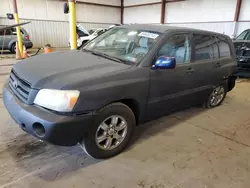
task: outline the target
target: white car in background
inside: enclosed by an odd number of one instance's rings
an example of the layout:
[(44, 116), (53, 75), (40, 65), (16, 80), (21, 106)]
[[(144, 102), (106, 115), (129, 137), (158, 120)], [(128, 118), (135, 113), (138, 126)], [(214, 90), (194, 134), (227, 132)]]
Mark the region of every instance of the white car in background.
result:
[[(80, 48), (89, 41), (102, 34), (108, 30), (109, 29), (102, 28), (92, 29), (88, 31), (81, 25), (79, 24), (77, 24), (77, 46), (78, 50)], [(69, 46), (71, 46), (70, 43), (69, 41)]]

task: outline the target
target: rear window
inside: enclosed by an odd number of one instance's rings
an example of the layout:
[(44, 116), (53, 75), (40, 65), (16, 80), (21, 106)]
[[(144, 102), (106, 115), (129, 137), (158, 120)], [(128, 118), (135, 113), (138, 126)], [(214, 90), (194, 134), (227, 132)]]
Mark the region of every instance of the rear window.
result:
[(245, 40), (250, 40), (250, 32), (248, 32), (248, 34), (245, 38)]
[[(11, 29), (14, 34), (16, 35), (16, 28), (13, 28)], [(20, 29), (20, 30), (23, 35), (24, 33), (23, 28)]]
[(229, 44), (226, 39), (222, 37), (218, 37), (218, 43), (220, 54), (220, 58), (231, 58), (231, 53)]
[(195, 48), (195, 61), (210, 60), (214, 59), (218, 59), (219, 58), (218, 51), (217, 41), (216, 38), (209, 35), (199, 34), (194, 34), (193, 39), (194, 44)]

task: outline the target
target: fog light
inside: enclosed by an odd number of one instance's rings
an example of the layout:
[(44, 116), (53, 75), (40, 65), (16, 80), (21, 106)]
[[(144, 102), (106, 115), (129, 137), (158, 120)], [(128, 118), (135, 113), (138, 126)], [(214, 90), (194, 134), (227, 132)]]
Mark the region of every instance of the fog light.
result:
[(24, 130), (26, 127), (27, 126), (23, 123), (22, 122), (21, 126)]
[(33, 125), (33, 129), (35, 134), (40, 137), (44, 137), (45, 135), (45, 129), (43, 125), (39, 123), (34, 123)]

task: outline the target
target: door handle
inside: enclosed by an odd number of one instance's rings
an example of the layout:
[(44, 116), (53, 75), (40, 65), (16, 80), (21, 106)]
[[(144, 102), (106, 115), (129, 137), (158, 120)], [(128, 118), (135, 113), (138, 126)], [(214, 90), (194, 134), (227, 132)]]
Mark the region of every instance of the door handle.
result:
[(188, 68), (186, 71), (186, 73), (190, 75), (193, 74), (194, 70), (193, 68)]
[(221, 67), (221, 64), (220, 63), (216, 63), (215, 66), (215, 68), (217, 68)]

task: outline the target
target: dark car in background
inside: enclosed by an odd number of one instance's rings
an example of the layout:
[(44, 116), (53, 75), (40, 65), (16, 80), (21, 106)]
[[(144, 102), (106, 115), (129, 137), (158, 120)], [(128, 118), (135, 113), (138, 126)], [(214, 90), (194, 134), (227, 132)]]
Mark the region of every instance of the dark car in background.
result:
[[(1, 30), (0, 33), (0, 50), (8, 50), (15, 54), (16, 50), (16, 45), (17, 39), (16, 28), (9, 28), (11, 29)], [(23, 44), (26, 48), (27, 49), (32, 48), (33, 46), (33, 44), (30, 39), (30, 36), (27, 31), (23, 28), (21, 28), (21, 29)]]
[(250, 77), (250, 29), (246, 29), (248, 30), (243, 31), (240, 35), (233, 40), (234, 45), (235, 47), (237, 59), (237, 76), (248, 77)]
[(222, 103), (227, 93), (233, 89), (235, 85), (236, 57), (232, 41), (228, 36), (212, 32), (159, 25), (138, 25), (116, 26), (89, 42), (80, 51), (74, 51), (54, 53), (32, 57), (15, 64), (12, 70), (8, 81), (3, 90), (3, 101), (10, 114), (23, 130), (37, 138), (57, 145), (72, 146), (78, 143), (86, 150), (88, 154), (96, 158), (105, 158), (113, 156), (123, 151), (130, 141), (136, 125), (193, 105), (200, 104), (207, 108), (217, 107)]

